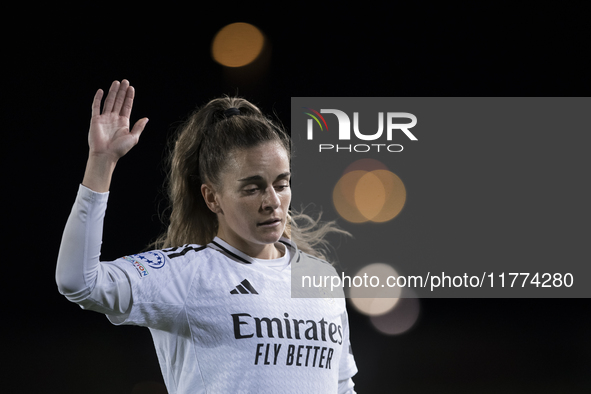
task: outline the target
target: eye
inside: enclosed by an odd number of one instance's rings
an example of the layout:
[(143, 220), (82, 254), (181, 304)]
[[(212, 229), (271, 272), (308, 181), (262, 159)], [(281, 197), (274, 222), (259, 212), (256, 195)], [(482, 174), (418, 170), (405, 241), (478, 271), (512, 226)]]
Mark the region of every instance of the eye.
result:
[(253, 194), (255, 193), (260, 189), (256, 187), (252, 188), (248, 188), (243, 191), (247, 194)]

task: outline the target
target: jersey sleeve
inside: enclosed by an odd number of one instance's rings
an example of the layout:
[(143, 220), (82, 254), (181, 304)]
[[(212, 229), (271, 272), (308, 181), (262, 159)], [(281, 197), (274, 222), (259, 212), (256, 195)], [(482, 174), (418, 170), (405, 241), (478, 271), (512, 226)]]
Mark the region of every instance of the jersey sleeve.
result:
[(100, 253), (103, 225), (109, 193), (98, 193), (80, 185), (77, 197), (65, 227), (60, 248), (56, 270), (56, 280), (60, 293), (83, 308), (106, 314), (113, 324), (132, 324), (158, 328), (173, 321), (172, 317), (177, 316), (182, 308), (188, 287), (187, 279), (190, 275), (184, 270), (189, 266), (186, 259), (175, 259), (173, 265), (165, 251), (152, 251), (124, 257), (110, 262), (100, 261)]
[(343, 338), (343, 347), (339, 364), (339, 394), (348, 394), (355, 393), (353, 388), (354, 384), (351, 378), (358, 372), (355, 361), (350, 341), (348, 318), (346, 310), (342, 314), (342, 321), (344, 333)]
[(120, 314), (125, 313), (129, 308), (131, 300), (131, 287), (123, 271), (107, 265), (100, 262), (100, 253), (103, 224), (109, 193), (98, 193), (80, 185), (76, 199), (69, 216), (64, 230), (58, 256), (56, 271), (56, 281), (59, 292), (69, 300), (78, 304), (84, 309), (90, 309), (105, 313)]
[[(106, 314), (110, 321), (115, 325), (128, 324), (144, 326), (157, 329), (166, 330), (175, 325), (185, 307), (185, 302), (190, 289), (196, 266), (190, 263), (192, 259), (183, 257), (171, 259), (174, 254), (165, 250), (154, 250), (147, 252), (126, 256), (108, 264), (116, 267), (124, 272), (131, 286), (132, 299), (130, 308), (123, 314)], [(181, 248), (192, 250), (192, 246), (186, 246)]]

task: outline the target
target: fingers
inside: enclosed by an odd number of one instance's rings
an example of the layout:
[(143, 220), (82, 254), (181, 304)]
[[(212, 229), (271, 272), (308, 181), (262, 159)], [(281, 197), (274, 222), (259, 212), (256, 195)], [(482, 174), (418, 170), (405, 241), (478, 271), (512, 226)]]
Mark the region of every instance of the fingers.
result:
[(113, 107), (112, 112), (119, 114), (120, 113), (127, 95), (127, 93), (129, 86), (129, 81), (128, 81), (124, 79), (120, 84), (115, 99)]
[(100, 115), (100, 106), (103, 93), (102, 89), (98, 89), (96, 93), (95, 94), (92, 105), (92, 117), (94, 117)]
[(123, 104), (120, 115), (129, 118), (131, 114), (131, 111), (133, 106), (133, 102), (135, 91), (133, 87), (129, 86), (126, 91), (126, 94), (124, 98)]
[[(135, 93), (135, 89), (129, 84), (129, 81), (124, 79), (120, 82), (118, 81), (114, 81), (111, 86), (108, 93), (103, 106), (102, 114), (110, 113), (112, 112), (124, 117), (130, 118)], [(100, 109), (100, 104), (104, 93), (100, 88), (95, 95), (92, 106), (92, 116), (99, 115), (101, 114)]]
[(104, 104), (102, 113), (104, 114), (110, 112), (112, 112), (114, 103), (115, 102), (115, 98), (119, 89), (119, 85), (120, 85), (119, 81), (114, 81), (111, 86), (107, 95), (107, 97)]
[(141, 134), (149, 120), (148, 118), (142, 118), (135, 123), (130, 133), (135, 135), (138, 139)]

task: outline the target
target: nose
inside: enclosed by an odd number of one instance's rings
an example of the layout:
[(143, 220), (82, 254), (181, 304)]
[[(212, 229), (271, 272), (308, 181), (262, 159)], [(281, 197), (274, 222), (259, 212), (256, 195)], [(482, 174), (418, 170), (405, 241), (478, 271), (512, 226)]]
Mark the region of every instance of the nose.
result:
[(280, 205), (280, 199), (278, 194), (274, 187), (268, 187), (263, 197), (262, 205), (262, 209), (265, 210), (273, 210), (277, 209)]

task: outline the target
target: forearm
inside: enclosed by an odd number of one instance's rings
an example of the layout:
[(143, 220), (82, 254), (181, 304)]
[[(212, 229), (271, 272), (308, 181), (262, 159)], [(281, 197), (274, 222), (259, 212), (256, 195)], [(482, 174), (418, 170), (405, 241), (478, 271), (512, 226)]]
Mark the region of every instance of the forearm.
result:
[(88, 159), (82, 185), (98, 193), (105, 193), (109, 191), (111, 181), (114, 170), (117, 163), (117, 159), (104, 155), (99, 155), (90, 153)]
[(97, 193), (81, 185), (77, 197), (67, 222), (60, 247), (56, 272), (56, 280), (60, 293), (73, 302), (77, 303), (83, 308), (111, 315), (119, 315), (127, 312), (131, 303), (131, 286), (125, 272), (114, 264), (100, 263), (100, 251), (102, 240), (103, 221), (107, 204), (108, 193)]
[(108, 193), (96, 193), (82, 185), (79, 189), (78, 195), (67, 222), (63, 235), (58, 257), (56, 272), (56, 280), (60, 293), (67, 297), (70, 301), (77, 303), (85, 309), (94, 310), (102, 313), (116, 315), (125, 313), (129, 308), (131, 301), (131, 286), (127, 277), (123, 271), (114, 264), (100, 263), (100, 251), (102, 240), (102, 231)]
[(95, 193), (85, 187), (81, 186), (64, 230), (60, 247), (56, 272), (56, 280), (60, 292), (68, 297), (71, 301), (76, 302), (87, 297), (95, 286), (98, 270), (104, 216), (108, 197), (108, 193)]

